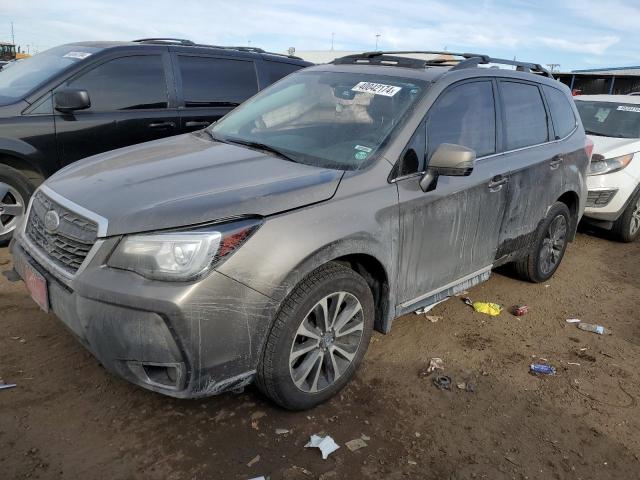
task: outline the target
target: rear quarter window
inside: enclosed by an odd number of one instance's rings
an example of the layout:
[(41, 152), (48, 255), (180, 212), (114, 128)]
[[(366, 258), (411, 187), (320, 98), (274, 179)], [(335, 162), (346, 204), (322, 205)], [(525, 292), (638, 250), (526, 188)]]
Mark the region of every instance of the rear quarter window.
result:
[(565, 137), (573, 131), (576, 125), (576, 119), (570, 102), (566, 95), (561, 91), (555, 88), (547, 86), (543, 86), (543, 90), (549, 107), (556, 139), (560, 139)]
[(500, 85), (504, 109), (506, 137), (506, 149), (511, 150), (540, 144), (548, 141), (548, 127), (546, 110), (538, 87), (533, 84), (519, 82), (501, 81)]

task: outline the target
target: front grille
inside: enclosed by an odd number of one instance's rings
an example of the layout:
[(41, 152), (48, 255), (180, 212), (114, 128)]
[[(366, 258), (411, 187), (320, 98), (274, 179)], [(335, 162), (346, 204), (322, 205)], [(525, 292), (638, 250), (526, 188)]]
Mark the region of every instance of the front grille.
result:
[[(97, 239), (97, 224), (69, 210), (48, 198), (39, 190), (34, 197), (25, 231), (30, 240), (56, 265), (70, 273), (75, 273), (82, 264)], [(59, 226), (52, 232), (45, 227), (44, 217), (49, 210), (57, 213), (59, 220)]]
[(617, 192), (617, 190), (595, 190), (593, 191), (589, 191), (586, 206), (593, 208), (599, 208), (604, 207), (608, 205)]

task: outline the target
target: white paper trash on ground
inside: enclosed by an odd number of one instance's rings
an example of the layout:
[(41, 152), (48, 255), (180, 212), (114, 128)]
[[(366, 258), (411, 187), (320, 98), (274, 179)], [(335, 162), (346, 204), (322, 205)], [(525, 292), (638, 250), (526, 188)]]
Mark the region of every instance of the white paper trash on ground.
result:
[(310, 440), (305, 446), (305, 448), (319, 448), (322, 454), (322, 458), (326, 460), (330, 454), (340, 448), (330, 436), (322, 437), (315, 435), (311, 435)]

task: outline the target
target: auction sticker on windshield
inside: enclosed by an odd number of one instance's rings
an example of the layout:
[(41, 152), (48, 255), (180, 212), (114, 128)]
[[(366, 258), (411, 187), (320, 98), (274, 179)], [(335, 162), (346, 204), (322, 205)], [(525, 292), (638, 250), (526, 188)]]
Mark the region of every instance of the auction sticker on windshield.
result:
[(367, 82), (360, 82), (354, 86), (351, 90), (353, 91), (373, 94), (386, 96), (391, 97), (393, 96), (403, 88), (401, 87), (377, 83)]
[(618, 112), (619, 111), (624, 111), (631, 112), (640, 113), (640, 107), (631, 106), (627, 105), (621, 105), (617, 107)]

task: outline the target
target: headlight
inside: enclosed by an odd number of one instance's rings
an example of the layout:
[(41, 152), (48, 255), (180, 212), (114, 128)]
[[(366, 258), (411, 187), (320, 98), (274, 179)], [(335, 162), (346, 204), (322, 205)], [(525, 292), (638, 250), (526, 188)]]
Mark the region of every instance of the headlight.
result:
[(589, 176), (606, 174), (618, 171), (626, 167), (630, 163), (634, 156), (634, 153), (629, 154), (609, 159), (605, 159), (602, 155), (593, 154), (588, 173)]
[(133, 271), (147, 278), (160, 280), (185, 281), (194, 279), (204, 274), (227, 257), (249, 238), (252, 233), (261, 225), (261, 220), (249, 219), (226, 224), (216, 225), (191, 231), (170, 232), (127, 236), (122, 239), (107, 262), (109, 267)]

